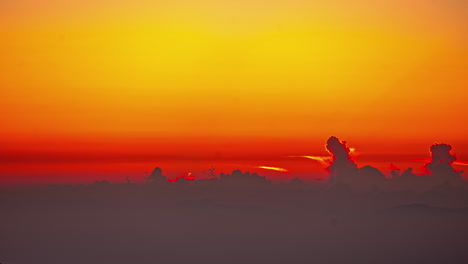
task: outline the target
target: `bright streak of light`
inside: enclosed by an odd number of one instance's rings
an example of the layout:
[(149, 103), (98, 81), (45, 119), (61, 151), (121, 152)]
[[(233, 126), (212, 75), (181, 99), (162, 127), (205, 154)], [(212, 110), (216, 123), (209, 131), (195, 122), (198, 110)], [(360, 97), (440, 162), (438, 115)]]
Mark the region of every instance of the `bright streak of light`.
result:
[(313, 160), (320, 162), (320, 163), (325, 165), (329, 165), (329, 160), (330, 162), (331, 157), (325, 156), (288, 156), (291, 157), (296, 157), (305, 158)]
[(264, 166), (258, 166), (257, 168), (265, 169), (270, 170), (282, 172), (288, 172), (288, 170), (283, 168), (276, 167)]
[(452, 163), (455, 165), (468, 166), (468, 162), (466, 161), (456, 161)]

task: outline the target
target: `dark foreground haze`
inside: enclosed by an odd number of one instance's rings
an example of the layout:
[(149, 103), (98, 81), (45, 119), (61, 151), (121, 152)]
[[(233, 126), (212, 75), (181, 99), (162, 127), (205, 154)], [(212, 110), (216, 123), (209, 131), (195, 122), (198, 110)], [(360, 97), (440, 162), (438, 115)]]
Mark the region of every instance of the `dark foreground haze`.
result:
[(451, 165), (456, 158), (450, 154), (451, 146), (437, 143), (431, 147), (431, 162), (426, 164), (428, 175), (415, 176), (410, 169), (400, 172), (396, 168), (388, 178), (378, 170), (369, 166), (358, 168), (351, 159), (345, 143), (332, 136), (326, 146), (332, 156), (329, 168), (330, 180), (322, 184), (310, 185), (297, 178), (287, 183), (274, 184), (259, 175), (236, 170), (229, 174), (218, 174), (211, 170), (209, 179), (195, 180), (188, 175), (177, 180), (168, 181), (162, 169), (156, 167), (143, 184), (135, 184), (129, 180), (125, 185), (96, 180), (95, 184), (39, 187), (12, 187), (0, 189), (0, 263), (5, 264), (34, 264), (134, 263), (138, 264), (169, 263), (369, 263), (468, 263), (468, 185)]
[(316, 188), (295, 184), (244, 188), (197, 185), (179, 186), (175, 184), (162, 187), (146, 185), (142, 186), (130, 185), (97, 184), (92, 186), (5, 190), (1, 191), (0, 255), (2, 263), (22, 264), (35, 263), (67, 263), (71, 264), (92, 263), (468, 263), (467, 241), (468, 229), (468, 196), (466, 190), (439, 188), (426, 193), (418, 194), (411, 192), (353, 194), (346, 189), (337, 188), (333, 189)]

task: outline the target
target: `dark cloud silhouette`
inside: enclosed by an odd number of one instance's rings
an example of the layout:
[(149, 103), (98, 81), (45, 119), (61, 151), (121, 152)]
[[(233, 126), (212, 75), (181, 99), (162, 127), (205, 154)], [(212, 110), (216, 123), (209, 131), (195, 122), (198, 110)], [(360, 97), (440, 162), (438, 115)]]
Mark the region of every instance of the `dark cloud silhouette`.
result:
[(430, 147), (431, 155), (431, 161), (424, 166), (430, 174), (418, 176), (414, 174), (412, 168), (407, 169), (401, 173), (401, 170), (391, 163), (390, 168), (390, 173), (391, 177), (388, 180), (385, 175), (376, 168), (367, 165), (359, 169), (350, 154), (350, 150), (347, 146), (345, 141), (341, 141), (336, 137), (332, 136), (327, 141), (326, 148), (332, 156), (331, 164), (328, 168), (329, 172), (329, 183), (336, 185), (343, 185), (353, 191), (362, 192), (374, 191), (379, 189), (394, 190), (410, 190), (420, 192), (428, 191), (442, 184), (449, 184), (456, 186), (462, 182), (461, 171), (455, 171), (452, 165), (456, 158), (450, 153), (452, 146), (445, 144), (435, 144)]
[[(413, 173), (413, 169), (409, 168), (403, 171), (394, 165), (390, 163), (390, 175), (388, 179), (381, 171), (374, 167), (367, 165), (359, 168), (352, 158), (350, 148), (346, 145), (346, 141), (340, 141), (337, 137), (331, 136), (326, 143), (326, 148), (332, 157), (328, 168), (329, 174), (329, 185), (342, 186), (334, 190), (347, 190), (355, 192), (367, 192), (380, 190), (393, 191), (409, 190), (419, 192), (424, 192), (432, 189), (438, 185), (443, 184), (447, 181), (453, 185), (459, 184), (462, 179), (459, 172), (455, 171), (451, 164), (455, 161), (455, 156), (450, 154), (451, 146), (446, 144), (435, 144), (431, 146), (431, 162), (425, 165), (430, 174), (418, 176)], [(190, 173), (170, 179), (166, 178), (162, 173), (162, 169), (157, 166), (147, 178), (148, 183), (166, 183), (170, 182), (177, 185), (204, 185), (205, 187), (216, 188), (220, 186), (242, 187), (251, 186), (261, 186), (271, 184), (271, 182), (264, 177), (260, 176), (256, 173), (244, 172), (235, 169), (231, 174), (220, 173), (219, 176), (214, 173), (214, 168), (202, 172), (209, 179), (197, 179)], [(290, 182), (290, 186), (307, 185), (302, 179), (296, 178)]]
[(221, 173), (220, 176), (220, 182), (223, 184), (235, 185), (244, 186), (261, 185), (270, 184), (271, 182), (264, 177), (260, 176), (256, 173), (252, 173), (248, 172), (242, 173), (242, 171), (240, 170), (234, 170), (231, 174), (227, 174)]
[(350, 150), (346, 145), (346, 141), (340, 142), (337, 137), (331, 136), (327, 141), (326, 148), (332, 155), (332, 162), (328, 169), (330, 172), (331, 181), (335, 183), (349, 183), (353, 180), (351, 179), (358, 173), (357, 166), (351, 159), (350, 154), (349, 156)]
[(386, 181), (386, 177), (381, 171), (374, 167), (367, 165), (359, 169), (359, 173), (357, 178), (356, 179), (353, 183), (353, 187), (358, 190), (365, 191), (369, 191), (373, 190), (375, 191), (379, 189), (384, 185)]
[(437, 177), (441, 177), (447, 180), (459, 179), (462, 172), (456, 172), (452, 166), (453, 162), (457, 159), (455, 156), (450, 154), (452, 147), (447, 144), (434, 144), (430, 147), (431, 155), (431, 160), (427, 165), (426, 163), (426, 167), (430, 172), (431, 174)]
[(405, 179), (410, 179), (416, 177), (416, 176), (413, 172), (413, 168), (409, 168), (405, 170), (401, 175), (402, 178)]
[(158, 167), (156, 167), (152, 172), (146, 179), (148, 182), (155, 183), (167, 183), (168, 181), (166, 177), (162, 175), (162, 169)]
[(304, 185), (305, 183), (304, 181), (299, 178), (295, 177), (297, 178), (293, 178), (289, 183), (292, 185)]
[(400, 172), (401, 172), (400, 168), (399, 168), (392, 163), (390, 165), (390, 174), (392, 179), (396, 179), (400, 176)]
[(332, 162), (328, 169), (330, 173), (330, 182), (338, 184), (350, 184), (355, 178), (358, 173), (358, 169), (356, 164), (352, 160), (349, 154), (350, 150), (346, 145), (346, 141), (339, 142), (341, 141), (336, 137), (333, 136), (328, 139), (326, 144), (326, 148), (332, 155)]

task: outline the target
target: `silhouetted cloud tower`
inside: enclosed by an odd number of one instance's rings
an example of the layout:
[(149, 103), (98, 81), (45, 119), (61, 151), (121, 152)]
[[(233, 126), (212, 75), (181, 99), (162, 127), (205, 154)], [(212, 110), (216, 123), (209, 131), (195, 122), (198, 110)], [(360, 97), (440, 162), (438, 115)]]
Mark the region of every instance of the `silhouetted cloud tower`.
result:
[(166, 177), (162, 175), (162, 169), (158, 167), (156, 167), (151, 174), (147, 178), (148, 181), (158, 183), (165, 183), (167, 182), (167, 178)]
[(460, 178), (460, 174), (463, 172), (456, 172), (452, 166), (453, 163), (456, 159), (456, 157), (450, 154), (452, 147), (447, 144), (433, 144), (430, 149), (431, 153), (431, 160), (427, 165), (426, 163), (426, 168), (430, 171), (432, 175), (442, 177), (447, 179)]
[(358, 172), (357, 166), (352, 160), (349, 154), (350, 150), (346, 145), (346, 141), (340, 142), (337, 137), (331, 136), (327, 141), (326, 148), (332, 155), (332, 162), (328, 169), (330, 172), (330, 182), (334, 183), (343, 184), (349, 184), (355, 177)]

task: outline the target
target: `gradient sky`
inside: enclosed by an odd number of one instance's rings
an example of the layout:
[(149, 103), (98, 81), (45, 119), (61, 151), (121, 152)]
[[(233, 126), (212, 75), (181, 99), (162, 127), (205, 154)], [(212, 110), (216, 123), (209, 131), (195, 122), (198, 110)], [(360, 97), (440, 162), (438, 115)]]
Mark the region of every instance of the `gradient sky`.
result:
[(468, 2), (463, 0), (353, 0), (275, 0), (230, 1), (224, 0), (168, 0), (164, 1), (132, 0), (7, 0), (0, 2), (0, 182), (30, 182), (53, 181), (65, 173), (72, 175), (59, 180), (100, 177), (105, 173), (141, 173), (159, 164), (167, 164), (169, 174), (191, 169), (201, 170), (220, 160), (224, 161), (220, 168), (266, 166), (288, 167), (291, 171), (305, 174), (324, 170), (313, 164), (293, 165), (282, 157), (290, 155), (325, 155), (324, 142), (331, 134), (347, 141), (360, 152), (361, 162), (384, 169), (392, 162), (406, 167), (408, 161), (427, 156), (429, 147), (434, 141), (452, 144), (459, 159), (468, 160), (468, 112), (466, 108), (468, 97)]

